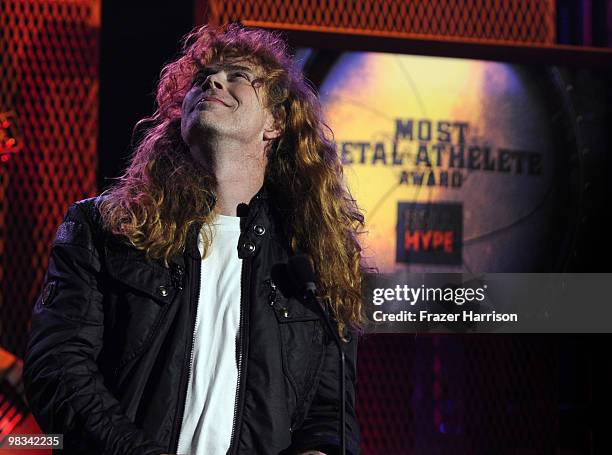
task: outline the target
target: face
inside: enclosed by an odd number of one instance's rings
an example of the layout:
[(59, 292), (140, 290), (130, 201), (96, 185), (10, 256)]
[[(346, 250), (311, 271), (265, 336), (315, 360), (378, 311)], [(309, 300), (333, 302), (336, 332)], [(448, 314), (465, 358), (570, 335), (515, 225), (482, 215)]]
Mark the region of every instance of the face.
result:
[(192, 88), (187, 93), (182, 104), (181, 134), (184, 140), (190, 146), (200, 140), (206, 141), (231, 139), (246, 146), (262, 145), (279, 135), (275, 129), (273, 116), (265, 105), (265, 92), (255, 81), (261, 74), (261, 69), (250, 63), (241, 60), (229, 63), (212, 63), (204, 68), (195, 76)]

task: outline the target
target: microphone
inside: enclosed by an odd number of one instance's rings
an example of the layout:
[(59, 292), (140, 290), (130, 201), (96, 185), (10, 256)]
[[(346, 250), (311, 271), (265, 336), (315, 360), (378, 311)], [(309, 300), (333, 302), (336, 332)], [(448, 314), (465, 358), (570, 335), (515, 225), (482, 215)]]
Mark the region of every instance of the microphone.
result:
[(288, 264), (289, 275), (294, 283), (301, 292), (304, 297), (312, 298), (316, 296), (315, 273), (309, 257), (305, 255), (295, 255), (290, 258)]
[(293, 286), (298, 292), (299, 298), (305, 302), (311, 303), (311, 306), (319, 312), (331, 337), (334, 341), (338, 350), (340, 359), (340, 378), (339, 378), (341, 410), (340, 417), (340, 426), (341, 454), (345, 455), (346, 451), (346, 390), (345, 367), (345, 355), (341, 340), (337, 330), (332, 322), (326, 307), (316, 295), (317, 290), (315, 282), (315, 275), (311, 260), (307, 255), (295, 255), (290, 258), (287, 267), (283, 264), (273, 266), (273, 274), (280, 276), (284, 275)]

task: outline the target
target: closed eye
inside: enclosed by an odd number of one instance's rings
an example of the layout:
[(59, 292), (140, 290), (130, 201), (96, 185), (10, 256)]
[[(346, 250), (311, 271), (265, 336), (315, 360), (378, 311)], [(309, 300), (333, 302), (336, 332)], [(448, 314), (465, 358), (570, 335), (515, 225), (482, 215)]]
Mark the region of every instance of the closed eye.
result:
[(250, 82), (251, 79), (247, 73), (239, 71), (235, 71), (230, 73), (230, 78), (242, 78)]

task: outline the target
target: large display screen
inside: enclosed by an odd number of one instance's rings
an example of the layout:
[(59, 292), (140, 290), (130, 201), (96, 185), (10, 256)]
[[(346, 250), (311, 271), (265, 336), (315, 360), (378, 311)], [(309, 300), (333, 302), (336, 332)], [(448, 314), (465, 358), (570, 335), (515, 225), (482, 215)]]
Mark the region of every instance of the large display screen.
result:
[(352, 193), (365, 213), (367, 234), (365, 241), (367, 262), (381, 272), (512, 272), (553, 271), (568, 252), (568, 243), (576, 221), (579, 161), (572, 162), (571, 156), (576, 153), (576, 133), (571, 130), (571, 114), (564, 100), (564, 73), (559, 68), (463, 59), (361, 52), (344, 52), (330, 65), (319, 87), (324, 111), (344, 166), (346, 181)]

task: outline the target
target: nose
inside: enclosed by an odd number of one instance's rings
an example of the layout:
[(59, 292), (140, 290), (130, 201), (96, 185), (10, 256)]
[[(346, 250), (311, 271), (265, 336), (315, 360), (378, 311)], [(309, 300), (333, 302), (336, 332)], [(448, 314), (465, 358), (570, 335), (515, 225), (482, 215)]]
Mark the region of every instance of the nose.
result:
[(224, 87), (220, 73), (213, 73), (208, 76), (205, 80), (203, 85), (204, 89), (206, 89), (210, 87), (212, 88), (219, 89), (224, 89)]

